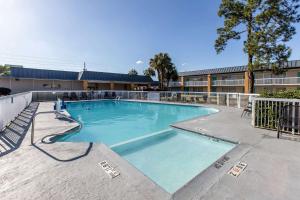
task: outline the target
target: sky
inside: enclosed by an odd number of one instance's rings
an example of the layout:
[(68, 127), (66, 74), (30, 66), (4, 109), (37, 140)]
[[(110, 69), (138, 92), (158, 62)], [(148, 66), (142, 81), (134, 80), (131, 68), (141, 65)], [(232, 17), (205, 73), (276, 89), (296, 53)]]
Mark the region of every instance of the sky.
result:
[[(179, 71), (197, 70), (210, 68), (243, 65), (247, 63), (247, 58), (243, 51), (243, 41), (231, 41), (224, 52), (217, 55), (214, 48), (214, 42), (217, 37), (216, 30), (224, 22), (216, 15), (221, 0), (0, 0), (0, 64), (18, 64), (28, 67), (74, 71), (80, 71), (83, 67), (83, 63), (86, 62), (88, 70), (127, 73), (131, 68), (135, 68), (140, 74), (148, 65), (149, 59), (159, 52), (168, 52)], [(300, 59), (300, 36), (299, 32), (288, 45), (294, 50), (290, 59)], [(300, 33), (300, 24), (295, 27)]]

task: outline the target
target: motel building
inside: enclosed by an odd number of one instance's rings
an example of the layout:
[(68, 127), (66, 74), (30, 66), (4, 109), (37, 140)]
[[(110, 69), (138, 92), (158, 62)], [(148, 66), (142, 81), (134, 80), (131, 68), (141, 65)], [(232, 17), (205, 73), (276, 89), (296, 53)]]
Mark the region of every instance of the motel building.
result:
[(48, 91), (75, 90), (138, 90), (151, 87), (153, 81), (150, 77), (138, 75), (132, 75), (116, 73), (99, 72), (89, 71), (85, 70), (80, 72), (66, 71), (52, 70), (38, 69), (18, 67), (10, 67), (10, 75), (6, 76), (0, 76), (0, 87), (9, 88), (12, 94), (29, 91)]
[[(179, 73), (179, 81), (175, 82), (172, 82), (169, 84), (170, 90), (176, 91), (181, 90), (181, 91), (202, 92), (219, 92), (242, 93), (249, 93), (249, 84), (250, 84), (247, 71), (247, 66), (239, 66), (235, 67), (228, 67), (184, 72)], [(255, 72), (255, 93), (259, 93), (266, 89), (269, 91), (276, 91), (290, 89), (295, 89), (300, 88), (300, 60), (296, 60), (290, 61), (285, 65), (285, 72), (279, 75), (275, 75), (269, 70), (260, 70)]]

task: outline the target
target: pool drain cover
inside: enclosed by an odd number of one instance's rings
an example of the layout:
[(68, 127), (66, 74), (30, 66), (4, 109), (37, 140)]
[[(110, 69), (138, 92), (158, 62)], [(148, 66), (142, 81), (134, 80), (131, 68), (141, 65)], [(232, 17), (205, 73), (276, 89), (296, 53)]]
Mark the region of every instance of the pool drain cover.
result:
[(106, 173), (112, 178), (114, 178), (120, 175), (120, 172), (118, 171), (114, 168), (105, 160), (99, 163), (99, 164)]

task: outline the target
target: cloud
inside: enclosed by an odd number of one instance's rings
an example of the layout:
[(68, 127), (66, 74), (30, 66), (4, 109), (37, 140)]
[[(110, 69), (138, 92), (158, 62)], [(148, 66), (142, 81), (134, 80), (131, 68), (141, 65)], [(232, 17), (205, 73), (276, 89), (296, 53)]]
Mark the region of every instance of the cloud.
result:
[(135, 62), (137, 63), (135, 64), (139, 65), (145, 63), (141, 60), (139, 60)]
[(182, 63), (181, 66), (185, 66), (189, 63)]

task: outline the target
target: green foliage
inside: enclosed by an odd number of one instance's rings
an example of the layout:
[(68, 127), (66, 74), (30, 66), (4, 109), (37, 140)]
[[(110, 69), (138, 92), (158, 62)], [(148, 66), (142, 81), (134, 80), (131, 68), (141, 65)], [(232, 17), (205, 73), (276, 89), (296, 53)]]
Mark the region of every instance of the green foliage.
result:
[(134, 68), (132, 69), (128, 72), (128, 75), (133, 76), (139, 75), (138, 74), (138, 73)]
[(148, 68), (146, 69), (145, 69), (143, 73), (144, 73), (145, 77), (146, 76), (152, 77), (155, 76), (156, 73), (155, 72), (152, 68)]
[(0, 76), (5, 76), (10, 75), (10, 67), (6, 66), (4, 66), (0, 65)]
[(172, 62), (172, 60), (168, 54), (166, 53), (159, 53), (154, 56), (154, 58), (151, 58), (149, 64), (149, 70), (152, 70), (151, 74), (154, 71), (158, 72), (157, 73), (160, 85), (160, 89), (164, 89), (165, 83), (168, 85), (170, 81), (170, 80), (174, 80), (178, 79), (178, 74), (175, 66)]
[(253, 92), (254, 80), (253, 71), (266, 67), (275, 73), (278, 74), (283, 72), (284, 63), (287, 62), (291, 54), (291, 49), (284, 44), (291, 40), (296, 31), (294, 24), (300, 22), (300, 15), (298, 14), (299, 0), (222, 0), (219, 8), (218, 15), (224, 19), (224, 23), (223, 27), (217, 29), (218, 38), (215, 42), (215, 48), (217, 53), (221, 53), (226, 48), (228, 41), (241, 39), (243, 34), (247, 34), (244, 41), (244, 51), (248, 56), (248, 70), (250, 73), (250, 79), (251, 83), (250, 91)]
[(166, 70), (166, 75), (167, 87), (169, 87), (169, 84), (170, 80), (175, 81), (177, 81), (179, 77), (178, 78), (178, 73), (175, 66), (173, 66), (169, 68)]
[(277, 106), (278, 105), (269, 103), (269, 102), (264, 101), (258, 104), (258, 102), (255, 107), (255, 126), (263, 128), (272, 129), (274, 129), (273, 130), (277, 128), (278, 124), (279, 111)]
[(276, 98), (293, 99), (300, 99), (300, 91), (299, 89), (295, 89), (295, 90), (290, 89), (288, 90), (284, 90), (276, 92), (271, 92), (267, 90), (264, 90), (260, 95), (260, 97), (267, 98)]

